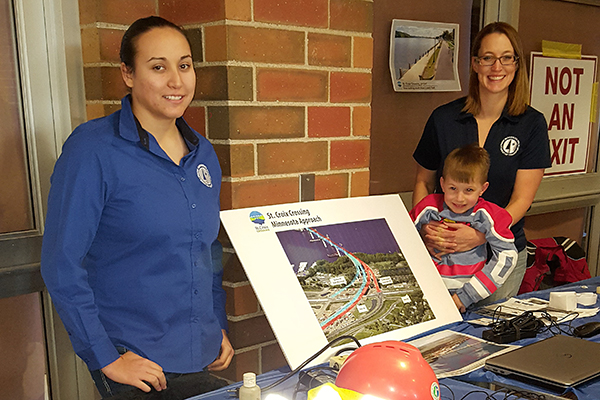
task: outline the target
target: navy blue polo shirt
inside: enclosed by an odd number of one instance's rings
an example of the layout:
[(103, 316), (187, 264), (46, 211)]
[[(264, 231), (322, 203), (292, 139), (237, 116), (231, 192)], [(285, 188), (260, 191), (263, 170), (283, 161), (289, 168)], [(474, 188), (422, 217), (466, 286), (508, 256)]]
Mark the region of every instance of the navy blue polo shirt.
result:
[(108, 116), (80, 125), (66, 141), (53, 173), (43, 242), (41, 269), (44, 280), (77, 354), (95, 371), (119, 358), (116, 346), (121, 346), (157, 363), (167, 372), (198, 372), (218, 357), (222, 340), (222, 329), (226, 328), (225, 295), (222, 285), (222, 268), (217, 237), (219, 226), (221, 171), (212, 145), (179, 118), (177, 125), (190, 151), (177, 166), (163, 151), (154, 137), (140, 127), (132, 113), (129, 96), (122, 100), (122, 109)]
[[(508, 204), (512, 193), (518, 169), (534, 169), (547, 168), (551, 166), (547, 124), (543, 114), (529, 106), (523, 114), (516, 116), (509, 115), (505, 110), (497, 121), (492, 125), (484, 146), (490, 156), (491, 163), (488, 178), (490, 185), (482, 197), (486, 200), (505, 208)], [(436, 192), (441, 193), (439, 182), (445, 158), (452, 150), (473, 143), (478, 143), (478, 125), (473, 115), (462, 111), (465, 105), (466, 98), (461, 98), (436, 108), (428, 120), (419, 143), (413, 155), (414, 159), (424, 168), (437, 171), (436, 180)], [(526, 242), (523, 230), (523, 219), (514, 224), (511, 229), (515, 235), (515, 244), (519, 252), (525, 248)]]

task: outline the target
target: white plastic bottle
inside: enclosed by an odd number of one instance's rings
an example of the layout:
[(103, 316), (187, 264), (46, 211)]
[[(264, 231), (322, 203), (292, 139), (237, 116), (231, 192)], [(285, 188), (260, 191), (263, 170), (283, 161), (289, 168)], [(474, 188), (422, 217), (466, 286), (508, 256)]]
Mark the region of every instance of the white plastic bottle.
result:
[(260, 387), (256, 383), (256, 377), (255, 373), (251, 372), (243, 373), (243, 384), (239, 390), (239, 400), (261, 400), (261, 391)]

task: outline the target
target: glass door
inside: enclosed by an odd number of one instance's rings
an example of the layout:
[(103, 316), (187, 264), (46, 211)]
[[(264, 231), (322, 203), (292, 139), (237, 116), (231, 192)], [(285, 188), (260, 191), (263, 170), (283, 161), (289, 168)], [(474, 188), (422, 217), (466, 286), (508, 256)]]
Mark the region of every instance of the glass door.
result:
[(11, 0), (0, 0), (0, 51), (3, 55), (0, 59), (0, 161), (0, 360), (0, 378), (2, 398), (20, 400), (43, 400), (48, 397), (47, 380), (46, 346), (44, 338), (44, 323), (41, 301), (42, 288), (35, 263), (39, 260), (39, 245), (41, 237), (34, 206), (31, 167), (30, 144), (27, 139), (24, 109), (24, 101), (14, 7)]
[(35, 226), (30, 183), (26, 141), (25, 137), (22, 100), (15, 26), (12, 2), (8, 0), (0, 0), (0, 51), (3, 55), (0, 59), (0, 112), (0, 170), (0, 234), (12, 233), (33, 230)]

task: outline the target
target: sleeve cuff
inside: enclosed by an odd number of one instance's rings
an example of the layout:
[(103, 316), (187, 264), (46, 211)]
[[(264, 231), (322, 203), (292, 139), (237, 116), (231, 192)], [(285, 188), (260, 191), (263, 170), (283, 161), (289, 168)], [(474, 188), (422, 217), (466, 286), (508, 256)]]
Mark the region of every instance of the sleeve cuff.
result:
[(110, 340), (107, 338), (100, 343), (96, 344), (85, 350), (77, 352), (78, 356), (85, 362), (90, 371), (98, 370), (117, 360), (120, 356), (116, 348)]

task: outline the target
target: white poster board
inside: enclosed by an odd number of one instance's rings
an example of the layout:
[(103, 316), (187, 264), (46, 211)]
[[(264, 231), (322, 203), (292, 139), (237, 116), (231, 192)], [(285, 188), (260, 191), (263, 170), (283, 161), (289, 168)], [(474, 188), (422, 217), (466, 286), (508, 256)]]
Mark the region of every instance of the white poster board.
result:
[[(438, 273), (399, 196), (386, 195), (295, 203), (222, 211), (221, 219), (236, 252), (290, 366), (295, 368), (335, 338), (344, 335), (352, 335), (364, 343), (393, 339), (400, 340), (462, 319)], [(336, 350), (331, 348), (312, 364), (325, 362)]]
[(411, 92), (426, 91), (461, 91), (458, 70), (459, 24), (393, 19), (390, 37), (390, 53), (389, 66), (394, 90)]
[(531, 95), (531, 106), (543, 113), (548, 123), (552, 166), (545, 171), (546, 176), (551, 175), (584, 173), (586, 169), (589, 150), (589, 140), (591, 133), (591, 110), (593, 90), (596, 74), (597, 56), (583, 56), (579, 59), (544, 57), (542, 53), (531, 52), (531, 83), (530, 87)]

